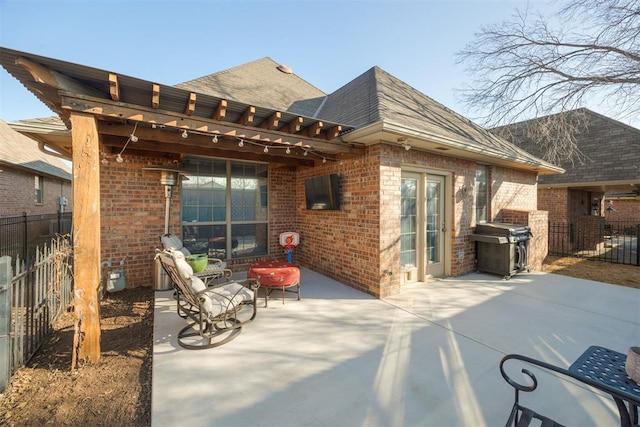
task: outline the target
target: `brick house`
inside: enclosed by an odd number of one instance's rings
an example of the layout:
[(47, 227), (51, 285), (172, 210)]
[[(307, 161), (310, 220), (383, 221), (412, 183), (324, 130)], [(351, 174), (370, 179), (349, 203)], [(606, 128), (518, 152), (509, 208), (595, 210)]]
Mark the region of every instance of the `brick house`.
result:
[(65, 203), (62, 207), (63, 211), (70, 210), (72, 203), (71, 167), (53, 154), (49, 154), (39, 149), (38, 142), (15, 131), (4, 121), (0, 119), (0, 191), (2, 198), (0, 205), (0, 217), (15, 216), (24, 214), (31, 215), (57, 213), (61, 208), (61, 200)]
[[(590, 110), (584, 108), (563, 113), (571, 120), (571, 115), (579, 115), (586, 118), (587, 129), (575, 136), (577, 145), (584, 158), (582, 162), (566, 160), (559, 165), (566, 170), (565, 174), (540, 176), (538, 180), (538, 209), (548, 212), (549, 221), (556, 224), (564, 223), (576, 230), (593, 229), (597, 237), (594, 241), (595, 245), (601, 244), (605, 237), (605, 222), (617, 221), (623, 227), (640, 223), (640, 130)], [(534, 155), (542, 157), (540, 146), (522, 136), (518, 130), (533, 121), (527, 121), (511, 125), (518, 145)]]
[[(66, 141), (50, 141), (58, 151), (73, 157), (74, 171), (96, 171), (76, 178), (75, 243), (88, 249), (82, 260), (76, 260), (76, 279), (95, 280), (95, 267), (100, 260), (127, 257), (127, 286), (149, 286), (153, 279), (153, 254), (164, 228), (165, 198), (157, 167), (179, 170), (186, 180), (174, 188), (170, 203), (169, 228), (194, 249), (217, 250), (234, 271), (243, 271), (254, 260), (285, 257), (277, 239), (281, 232), (297, 231), (302, 241), (293, 253), (295, 262), (380, 298), (395, 293), (405, 284), (441, 276), (459, 276), (476, 270), (475, 243), (470, 237), (479, 221), (519, 222), (533, 227), (531, 266), (539, 269), (546, 252), (547, 213), (536, 210), (537, 176), (563, 172), (558, 168), (497, 137), (375, 66), (328, 95), (269, 58), (262, 59), (173, 86), (164, 85), (10, 49), (0, 49), (0, 61), (5, 69), (41, 100), (50, 106), (70, 130)], [(339, 210), (307, 209), (305, 187), (308, 179), (333, 175), (339, 177)], [(94, 242), (78, 242), (78, 233), (100, 234), (99, 245)]]

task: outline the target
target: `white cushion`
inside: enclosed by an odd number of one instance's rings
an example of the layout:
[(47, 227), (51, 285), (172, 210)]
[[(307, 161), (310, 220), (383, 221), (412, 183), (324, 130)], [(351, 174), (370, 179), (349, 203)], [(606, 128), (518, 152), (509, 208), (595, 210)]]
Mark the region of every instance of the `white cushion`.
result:
[(223, 295), (234, 298), (234, 302), (239, 303), (245, 301), (249, 301), (253, 300), (254, 296), (254, 292), (252, 290), (245, 287), (235, 282), (233, 283), (226, 284), (219, 288), (215, 289), (220, 291)]
[(178, 250), (182, 248), (183, 244), (181, 240), (177, 236), (170, 234), (166, 235), (161, 236), (161, 242), (163, 246), (165, 249)]
[(177, 250), (172, 252), (178, 274), (185, 279), (189, 279), (194, 273), (192, 268), (186, 260), (185, 255), (181, 251)]

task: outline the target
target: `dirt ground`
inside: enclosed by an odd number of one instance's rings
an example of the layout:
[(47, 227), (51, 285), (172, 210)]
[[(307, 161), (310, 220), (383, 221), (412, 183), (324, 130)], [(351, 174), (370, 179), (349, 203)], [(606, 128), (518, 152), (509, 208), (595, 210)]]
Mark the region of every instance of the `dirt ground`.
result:
[[(152, 302), (154, 294), (152, 290), (139, 288), (110, 294), (102, 302), (102, 358), (98, 365), (86, 365), (75, 371), (70, 371), (73, 333), (73, 315), (67, 314), (55, 328), (55, 333), (28, 365), (15, 375), (5, 393), (0, 394), (0, 426), (150, 426), (151, 398), (153, 306)], [(544, 271), (636, 288), (640, 288), (640, 267), (606, 263), (569, 258), (548, 258)]]
[(85, 365), (74, 371), (70, 371), (74, 323), (73, 314), (67, 313), (55, 326), (55, 333), (43, 346), (27, 366), (16, 373), (5, 393), (0, 394), (0, 426), (150, 426), (153, 329), (153, 290), (146, 288), (138, 288), (106, 295), (101, 304), (102, 350), (100, 363), (93, 365)]

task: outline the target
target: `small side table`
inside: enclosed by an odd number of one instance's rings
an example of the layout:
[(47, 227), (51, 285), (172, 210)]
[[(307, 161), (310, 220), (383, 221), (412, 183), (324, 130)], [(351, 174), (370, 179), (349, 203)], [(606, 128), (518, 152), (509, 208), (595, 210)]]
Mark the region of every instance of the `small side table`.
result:
[(593, 382), (611, 389), (611, 395), (617, 405), (623, 427), (634, 425), (638, 424), (638, 405), (640, 405), (640, 385), (631, 380), (625, 372), (626, 355), (600, 346), (590, 346), (567, 370), (577, 377)]
[(282, 293), (282, 302), (284, 305), (285, 292), (297, 293), (297, 299), (300, 300), (300, 271), (298, 266), (283, 260), (268, 260), (251, 264), (247, 272), (247, 278), (256, 278), (265, 292), (265, 307), (267, 307), (267, 302), (270, 295), (274, 290), (280, 290)]

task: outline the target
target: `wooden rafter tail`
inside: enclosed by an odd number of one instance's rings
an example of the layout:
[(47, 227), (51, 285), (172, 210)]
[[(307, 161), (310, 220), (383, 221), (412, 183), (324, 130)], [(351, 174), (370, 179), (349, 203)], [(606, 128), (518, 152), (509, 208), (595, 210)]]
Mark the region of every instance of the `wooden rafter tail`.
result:
[(303, 122), (303, 117), (297, 117), (290, 122), (289, 121), (288, 128), (288, 132), (291, 133), (296, 133), (300, 132), (301, 126)]
[(315, 122), (310, 126), (305, 129), (305, 134), (310, 137), (314, 138), (318, 136), (319, 135), (321, 131), (323, 126), (323, 122), (319, 121), (318, 121), (316, 122)]
[(259, 127), (261, 128), (268, 129), (275, 129), (278, 127), (279, 121), (281, 118), (281, 112), (277, 111), (276, 111), (268, 118), (261, 123)]
[(244, 126), (248, 126), (252, 124), (254, 119), (255, 111), (255, 107), (253, 106), (249, 106), (243, 113), (240, 118), (238, 123)]
[(221, 121), (225, 119), (227, 106), (227, 101), (223, 99), (219, 103), (217, 107), (216, 107), (212, 116), (212, 120), (213, 119), (217, 121)]
[(118, 81), (118, 77), (115, 73), (110, 73), (109, 76), (110, 95), (112, 100), (115, 101), (119, 101), (120, 99), (119, 85)]
[(195, 93), (190, 93), (189, 98), (184, 114), (190, 116), (194, 113), (196, 104), (196, 99), (197, 97)]
[(152, 108), (157, 109), (159, 108), (159, 104), (160, 86), (159, 84), (153, 84), (152, 89), (152, 103), (151, 101)]
[(340, 133), (342, 130), (342, 126), (338, 125), (335, 125), (328, 129), (323, 132), (324, 134), (325, 139), (330, 140), (337, 138)]

